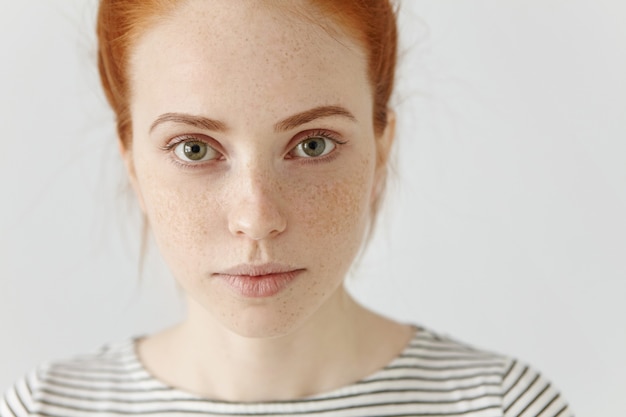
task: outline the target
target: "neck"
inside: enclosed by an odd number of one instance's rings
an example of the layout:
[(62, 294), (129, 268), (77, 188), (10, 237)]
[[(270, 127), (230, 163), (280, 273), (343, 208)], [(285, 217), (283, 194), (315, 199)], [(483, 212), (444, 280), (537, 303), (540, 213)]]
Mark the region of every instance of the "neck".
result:
[[(268, 338), (256, 338), (244, 337), (224, 327), (201, 307), (191, 301), (187, 319), (178, 326), (153, 337), (151, 345), (148, 339), (139, 353), (143, 361), (156, 377), (174, 385), (208, 398), (228, 401), (245, 402), (277, 401), (300, 398), (335, 389), (358, 380), (383, 367), (402, 350), (410, 338), (409, 329), (374, 314), (357, 304), (343, 289), (302, 326), (284, 335)], [(172, 364), (169, 368), (159, 364)]]

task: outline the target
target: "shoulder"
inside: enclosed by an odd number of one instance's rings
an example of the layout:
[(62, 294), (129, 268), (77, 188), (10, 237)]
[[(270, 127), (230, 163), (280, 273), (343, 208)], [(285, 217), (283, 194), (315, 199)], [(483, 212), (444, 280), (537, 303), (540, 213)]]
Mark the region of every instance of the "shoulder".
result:
[(477, 404), (498, 403), (503, 416), (573, 416), (567, 404), (558, 391), (541, 373), (524, 363), (514, 358), (477, 348), (448, 336), (437, 333), (427, 329), (420, 329), (405, 352), (399, 359), (411, 374), (435, 381), (462, 398), (471, 402), (475, 400)]
[(486, 378), (493, 381), (500, 381), (513, 360), (506, 356), (493, 352), (478, 348), (447, 335), (433, 331), (427, 328), (419, 327), (414, 337), (400, 358), (418, 368), (420, 363), (423, 368), (440, 371), (445, 370), (450, 375), (462, 376), (466, 378), (477, 377)]
[(58, 416), (83, 415), (85, 411), (100, 409), (110, 403), (112, 399), (125, 393), (144, 390), (151, 380), (136, 359), (134, 352), (134, 339), (107, 345), (90, 354), (78, 356), (65, 360), (43, 364), (20, 380), (0, 398), (0, 417), (43, 415), (54, 415)]
[(504, 416), (557, 416), (561, 417), (574, 416), (565, 400), (555, 386), (537, 370), (526, 364), (517, 360), (511, 359), (502, 380), (503, 402)]

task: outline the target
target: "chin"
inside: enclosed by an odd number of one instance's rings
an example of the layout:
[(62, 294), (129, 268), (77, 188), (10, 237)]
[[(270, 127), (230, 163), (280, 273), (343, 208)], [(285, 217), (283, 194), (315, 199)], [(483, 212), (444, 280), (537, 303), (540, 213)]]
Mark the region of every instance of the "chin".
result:
[[(214, 325), (241, 337), (255, 339), (272, 339), (284, 337), (295, 333), (304, 327), (318, 321), (326, 323), (329, 317), (333, 317), (332, 312), (336, 312), (342, 303), (344, 293), (341, 279), (337, 279), (332, 285), (320, 285), (320, 281), (296, 281), (275, 296), (254, 298), (244, 297), (221, 285), (214, 287), (207, 291), (188, 292), (188, 303), (190, 318), (200, 328)], [(192, 297), (194, 293), (201, 296)]]
[(302, 327), (307, 320), (308, 316), (304, 314), (304, 311), (290, 312), (266, 308), (247, 308), (246, 311), (240, 312), (233, 316), (225, 317), (220, 317), (221, 324), (229, 330), (241, 337), (255, 339), (269, 339), (280, 338), (292, 334)]

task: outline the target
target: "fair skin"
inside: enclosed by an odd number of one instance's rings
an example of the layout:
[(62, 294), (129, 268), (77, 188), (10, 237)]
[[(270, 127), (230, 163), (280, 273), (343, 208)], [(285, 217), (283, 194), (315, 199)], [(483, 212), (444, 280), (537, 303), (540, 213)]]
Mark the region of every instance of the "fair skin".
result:
[[(356, 303), (344, 289), (343, 280), (361, 246), (370, 218), (370, 209), (383, 176), (384, 166), (377, 165), (377, 155), (386, 155), (393, 136), (393, 119), (383, 134), (375, 135), (372, 122), (373, 104), (363, 49), (338, 29), (330, 32), (292, 12), (260, 2), (245, 2), (193, 0), (185, 3), (139, 38), (131, 58), (131, 87), (132, 143), (121, 148), (135, 190), (161, 253), (188, 298), (188, 313), (182, 324), (144, 339), (137, 345), (140, 358), (152, 375), (173, 386), (208, 398), (229, 401), (268, 401), (298, 398), (332, 390), (360, 379), (383, 367), (406, 346), (414, 330), (370, 312)], [(264, 279), (250, 278), (257, 269)]]

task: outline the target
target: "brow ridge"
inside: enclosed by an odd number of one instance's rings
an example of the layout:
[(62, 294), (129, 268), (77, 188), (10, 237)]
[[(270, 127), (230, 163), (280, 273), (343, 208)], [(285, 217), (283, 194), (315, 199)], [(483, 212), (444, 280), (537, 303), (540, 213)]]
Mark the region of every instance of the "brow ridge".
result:
[(343, 107), (331, 105), (332, 106), (321, 106), (295, 114), (275, 124), (274, 129), (278, 132), (290, 130), (320, 118), (335, 116), (340, 116), (345, 117), (353, 121), (356, 121), (355, 116), (349, 111)]
[[(355, 116), (345, 108), (340, 106), (331, 105), (329, 106), (319, 106), (290, 116), (274, 125), (275, 132), (282, 132), (294, 129), (302, 125), (313, 121), (317, 119), (326, 117), (339, 116), (347, 118), (356, 122)], [(152, 124), (150, 128), (150, 133), (159, 125), (168, 122), (185, 124), (200, 128), (207, 130), (223, 132), (227, 130), (227, 126), (223, 122), (202, 116), (198, 116), (182, 113), (165, 113), (157, 118)]]
[(200, 128), (207, 130), (218, 131), (222, 132), (227, 130), (226, 126), (223, 122), (205, 117), (192, 115), (181, 113), (165, 113), (157, 118), (150, 127), (150, 133), (160, 124), (167, 122), (185, 124)]

